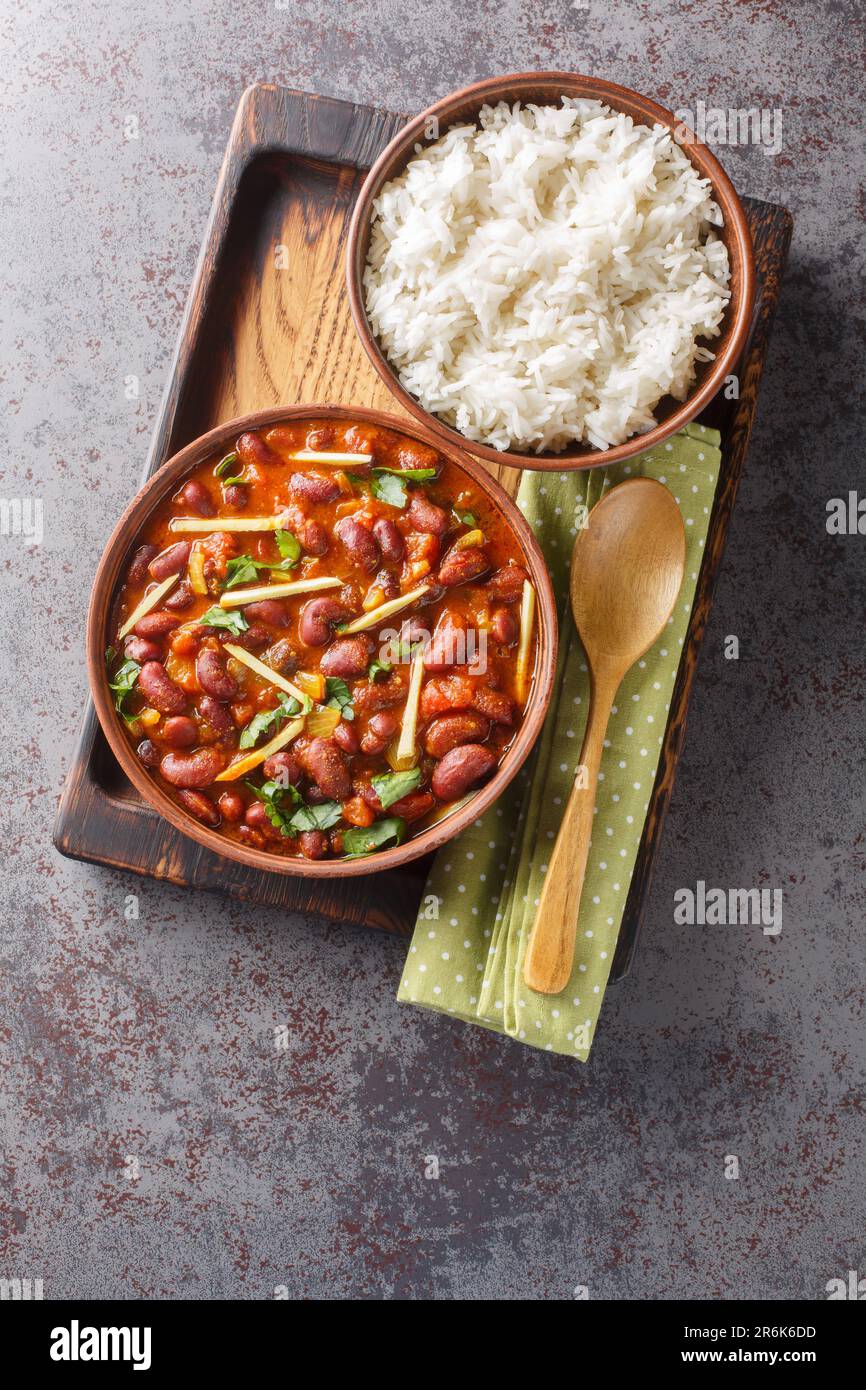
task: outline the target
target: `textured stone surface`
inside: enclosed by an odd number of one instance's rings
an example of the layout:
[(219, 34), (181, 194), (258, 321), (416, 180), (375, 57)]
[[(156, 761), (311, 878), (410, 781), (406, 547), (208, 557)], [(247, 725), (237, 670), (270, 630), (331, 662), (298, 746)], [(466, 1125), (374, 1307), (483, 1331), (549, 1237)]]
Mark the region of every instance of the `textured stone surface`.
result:
[[(571, 6), (563, 0), (407, 7), (392, 0), (233, 5), (223, 0), (56, 6), (40, 1), (6, 12), (4, 107), (3, 497), (41, 498), (46, 535), (38, 548), (3, 535), (3, 827), (0, 1159), (0, 1276), (44, 1277), (46, 1295), (269, 1298), (281, 1283), (295, 1296), (569, 1297), (576, 1284), (613, 1298), (821, 1297), (828, 1278), (865, 1265), (862, 1180), (864, 1024), (863, 537), (827, 537), (825, 501), (863, 483), (857, 344), (864, 239), (857, 31), (862, 4), (769, 0)], [(495, 70), (560, 67), (610, 76), (682, 109), (696, 103), (781, 108), (784, 146), (775, 158), (754, 147), (720, 152), (741, 190), (789, 204), (796, 217), (795, 243), (747, 466), (695, 690), (686, 745), (634, 974), (608, 994), (592, 1062), (584, 1068), (394, 1002), (404, 945), (372, 934), (264, 913), (62, 860), (50, 845), (50, 827), (85, 696), (82, 639), (88, 589), (99, 550), (139, 476), (233, 111), (243, 87), (260, 78), (408, 111)], [(773, 941), (752, 928), (675, 927), (673, 892), (700, 879), (725, 886), (784, 887), (784, 932)], [(724, 661), (723, 638), (739, 635), (743, 659)], [(725, 1181), (723, 1155), (739, 1155), (741, 1179)], [(426, 1154), (439, 1157), (440, 1179), (424, 1179)], [(273, 1028), (288, 1025), (288, 1050), (275, 1050)], [(139, 921), (124, 918), (129, 893), (139, 894)], [(142, 383), (137, 402), (123, 393), (129, 375)]]

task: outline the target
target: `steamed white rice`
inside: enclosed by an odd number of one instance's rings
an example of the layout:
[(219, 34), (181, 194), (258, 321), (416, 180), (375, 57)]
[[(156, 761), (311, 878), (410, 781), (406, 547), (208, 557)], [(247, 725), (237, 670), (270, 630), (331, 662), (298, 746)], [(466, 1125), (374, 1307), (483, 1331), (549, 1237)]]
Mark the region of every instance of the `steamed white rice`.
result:
[(730, 294), (727, 248), (711, 231), (723, 221), (710, 189), (664, 126), (644, 127), (597, 101), (562, 98), (562, 106), (484, 106), (477, 124), (454, 127), (432, 145), (419, 146), (402, 175), (385, 185), (376, 200), (364, 286), (371, 326), (403, 385), (420, 403), (469, 438), (502, 449), (557, 452), (577, 441), (604, 449), (654, 427), (653, 409), (666, 394), (684, 400), (695, 377), (695, 364), (714, 355), (696, 340), (717, 337)]

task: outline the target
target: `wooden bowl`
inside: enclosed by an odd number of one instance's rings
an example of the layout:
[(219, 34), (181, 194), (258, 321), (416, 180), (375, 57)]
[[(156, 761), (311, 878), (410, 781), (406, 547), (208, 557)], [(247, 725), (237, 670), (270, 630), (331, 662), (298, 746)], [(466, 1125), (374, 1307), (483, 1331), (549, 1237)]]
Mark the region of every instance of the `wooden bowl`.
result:
[[(564, 72), (531, 72), (486, 79), (447, 96), (411, 120), (386, 147), (367, 175), (354, 209), (349, 232), (346, 268), (350, 307), (362, 344), (377, 372), (406, 411), (432, 429), (440, 441), (450, 442), (489, 462), (539, 470), (569, 470), (608, 465), (637, 454), (661, 442), (695, 418), (723, 385), (742, 352), (750, 324), (755, 290), (754, 256), (748, 225), (736, 191), (717, 159), (671, 112), (638, 93), (605, 80)], [(363, 278), (369, 244), (373, 202), (384, 184), (402, 172), (418, 144), (428, 142), (430, 129), (440, 136), (453, 124), (475, 120), (482, 105), (501, 101), (554, 105), (563, 96), (598, 99), (644, 125), (660, 124), (679, 131), (683, 149), (702, 176), (709, 178), (726, 225), (718, 232), (728, 249), (731, 272), (731, 294), (720, 336), (709, 343), (716, 356), (712, 363), (698, 364), (692, 391), (683, 403), (665, 396), (653, 412), (659, 422), (651, 431), (604, 450), (578, 444), (557, 454), (502, 451), (467, 438), (422, 407), (416, 398), (407, 392), (375, 339), (366, 312)]]
[[(481, 465), (422, 425), (376, 410), (333, 405), (302, 405), (262, 410), (220, 425), (186, 446), (153, 475), (126, 509), (108, 542), (95, 577), (87, 623), (87, 661), (89, 682), (99, 722), (121, 767), (144, 801), (183, 833), (216, 854), (266, 872), (313, 878), (356, 876), (397, 867), (439, 848), (485, 811), (512, 780), (529, 753), (541, 729), (552, 693), (558, 641), (555, 599), (545, 561), (530, 528), (508, 495)], [(450, 463), (470, 477), (515, 535), (537, 594), (537, 659), (530, 695), (519, 732), (492, 779), (476, 791), (461, 809), (398, 846), (362, 859), (311, 860), (267, 853), (227, 839), (194, 819), (169, 797), (142, 766), (122, 728), (108, 685), (104, 653), (109, 643), (109, 623), (118, 582), (129, 553), (150, 514), (167, 497), (176, 491), (182, 478), (213, 455), (224, 452), (239, 435), (301, 418), (355, 420), (387, 427), (437, 448)]]

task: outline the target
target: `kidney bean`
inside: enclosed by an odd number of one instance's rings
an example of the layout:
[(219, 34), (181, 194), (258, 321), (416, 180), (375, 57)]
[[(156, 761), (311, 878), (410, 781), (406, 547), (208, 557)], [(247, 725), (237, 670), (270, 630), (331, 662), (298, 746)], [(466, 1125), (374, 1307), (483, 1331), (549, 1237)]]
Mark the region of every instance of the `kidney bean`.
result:
[(306, 449), (313, 451), (327, 451), (333, 448), (336, 436), (334, 427), (329, 425), (323, 425), (312, 429), (307, 432), (305, 443)]
[(137, 662), (141, 665), (150, 660), (159, 660), (161, 653), (161, 647), (156, 641), (139, 637), (134, 635), (128, 635), (124, 643), (124, 656)]
[(341, 722), (336, 726), (331, 737), (342, 751), (351, 756), (359, 751), (359, 736), (351, 723)]
[(519, 635), (519, 624), (514, 615), (505, 608), (501, 608), (494, 611), (491, 618), (491, 631), (495, 640), (503, 645), (512, 646), (517, 642)]
[(358, 713), (368, 713), (372, 711), (383, 710), (402, 702), (406, 698), (407, 686), (400, 674), (394, 672), (383, 682), (372, 682), (360, 685), (353, 691), (353, 705)]
[(390, 711), (382, 711), (371, 718), (361, 740), (361, 749), (367, 756), (374, 756), (384, 752), (399, 725), (399, 721), (396, 715)]
[(331, 850), (334, 855), (342, 855), (343, 851), (343, 832), (335, 828), (328, 831), (328, 836)]
[(314, 805), (320, 805), (326, 803), (332, 799), (329, 795), (322, 792), (317, 786), (313, 785), (308, 787), (305, 794), (307, 802)]
[(209, 726), (218, 739), (223, 739), (235, 734), (235, 726), (230, 714), (223, 703), (210, 695), (206, 695), (201, 698), (198, 705), (200, 716)]
[(299, 846), (304, 856), (312, 860), (320, 860), (327, 857), (330, 843), (328, 837), (323, 831), (317, 830), (303, 831), (299, 837)]
[(261, 437), (254, 433), (248, 432), (241, 435), (236, 442), (235, 449), (241, 462), (245, 465), (250, 464), (282, 464), (282, 459), (265, 442)]
[(242, 510), (246, 507), (248, 500), (248, 495), (247, 488), (241, 484), (230, 484), (223, 487), (223, 497), (227, 505), (237, 510)]
[(371, 662), (375, 648), (374, 641), (365, 633), (353, 636), (337, 638), (320, 659), (320, 670), (324, 675), (340, 677), (344, 679), (358, 677), (365, 674)]
[(352, 794), (352, 783), (345, 754), (331, 741), (322, 737), (314, 738), (301, 755), (302, 766), (321, 791), (329, 798), (341, 801), (348, 799)]
[(299, 625), (299, 634), (303, 642), (308, 646), (317, 647), (326, 645), (331, 637), (331, 625), (345, 620), (350, 616), (350, 611), (336, 598), (324, 596), (312, 599), (305, 604), (300, 616)]
[(171, 545), (151, 560), (148, 566), (149, 573), (154, 580), (161, 581), (172, 575), (180, 573), (187, 565), (191, 545), (191, 541), (181, 541)]
[(389, 741), (387, 738), (381, 737), (373, 733), (368, 728), (361, 737), (360, 745), (361, 751), (367, 756), (377, 756), (384, 752), (388, 745)]
[(298, 669), (298, 660), (297, 655), (291, 643), (284, 639), (273, 644), (262, 656), (262, 660), (275, 671), (284, 674), (291, 674)]
[(489, 721), (478, 712), (455, 712), (450, 714), (442, 715), (431, 723), (424, 737), (424, 748), (426, 753), (437, 760), (442, 758), (454, 748), (467, 743), (479, 743), (488, 737), (490, 726)]
[(167, 715), (181, 714), (187, 705), (187, 695), (168, 675), (162, 663), (154, 660), (145, 663), (140, 672), (138, 680), (139, 688), (150, 706)]
[(434, 605), (440, 601), (445, 593), (445, 588), (437, 582), (437, 576), (433, 575), (426, 580), (428, 586), (425, 593), (422, 594), (417, 601), (418, 608), (421, 609)]
[(196, 677), (201, 688), (209, 695), (222, 702), (228, 702), (235, 698), (239, 691), (238, 683), (227, 671), (224, 656), (211, 648), (204, 647), (199, 650), (196, 660)]
[(177, 792), (178, 801), (195, 817), (212, 828), (218, 826), (221, 818), (219, 812), (213, 802), (200, 791), (183, 789)]
[(174, 611), (181, 611), (187, 608), (193, 603), (195, 596), (188, 580), (183, 578), (164, 601), (165, 608)]
[(284, 628), (288, 626), (289, 618), (285, 604), (279, 599), (266, 599), (245, 605), (243, 609), (244, 615), (251, 623), (261, 622), (275, 627)]
[(371, 784), (358, 781), (354, 785), (354, 789), (357, 795), (361, 797), (377, 814), (384, 814), (383, 810), (377, 794)]
[(168, 718), (160, 731), (160, 738), (171, 747), (177, 749), (184, 749), (192, 747), (198, 740), (198, 729), (194, 720), (187, 715), (179, 715)]
[(185, 484), (180, 493), (179, 499), (187, 508), (203, 518), (209, 518), (215, 516), (216, 508), (206, 487), (200, 480), (192, 479)]
[(435, 803), (435, 797), (428, 792), (416, 791), (394, 803), (388, 810), (388, 815), (398, 816), (410, 823), (419, 820), (431, 810)]
[(479, 744), (463, 744), (450, 750), (437, 764), (434, 770), (431, 784), (434, 795), (441, 801), (450, 801), (458, 799), (480, 782), (490, 776), (497, 764), (497, 758), (491, 750)]
[(137, 622), (133, 630), (136, 636), (150, 639), (163, 637), (179, 625), (181, 620), (169, 612), (158, 610), (145, 615)]
[(440, 616), (431, 638), (424, 651), (423, 664), (428, 671), (439, 672), (456, 665), (466, 665), (467, 659), (466, 622), (460, 615), (454, 615), (447, 611)]
[(370, 718), (368, 727), (379, 737), (390, 738), (397, 730), (399, 723), (398, 717), (391, 711), (382, 711)]
[(512, 700), (502, 692), (486, 687), (479, 687), (474, 692), (472, 700), (472, 706), (493, 722), (508, 726), (513, 723), (514, 708)]
[(304, 520), (300, 527), (293, 531), (305, 551), (315, 557), (320, 557), (326, 554), (330, 547), (329, 537), (325, 528), (319, 523), (313, 520)]
[(326, 504), (332, 502), (340, 495), (342, 490), (335, 478), (313, 473), (296, 473), (291, 475), (288, 484), (289, 495), (293, 498), (301, 498), (313, 504)]
[(282, 750), (268, 757), (263, 764), (263, 772), (266, 779), (278, 781), (283, 788), (290, 785), (297, 786), (302, 776), (302, 769), (297, 757), (292, 753), (286, 750)]
[(138, 745), (136, 751), (141, 762), (146, 766), (152, 768), (158, 767), (162, 756), (153, 742), (149, 739), (144, 739)]
[(264, 850), (267, 843), (265, 837), (261, 832), (250, 827), (245, 824), (241, 824), (238, 829), (239, 836), (244, 843), (259, 850)]
[(448, 513), (433, 503), (421, 493), (416, 491), (411, 494), (411, 499), (406, 514), (411, 525), (416, 531), (429, 533), (441, 538), (448, 529), (449, 521)]
[(402, 441), (396, 451), (396, 466), (401, 469), (436, 468), (438, 473), (441, 469), (441, 459), (437, 450), (430, 446), (418, 441)]
[(237, 636), (233, 636), (228, 630), (223, 630), (220, 640), (229, 641), (248, 650), (257, 650), (267, 646), (271, 640), (272, 634), (270, 630), (259, 623), (254, 623), (244, 632)]
[(342, 543), (351, 561), (358, 566), (370, 573), (374, 572), (379, 564), (380, 552), (378, 544), (370, 528), (350, 516), (344, 516), (335, 524), (334, 532)]
[(476, 578), (489, 568), (489, 562), (483, 549), (476, 547), (459, 550), (453, 549), (449, 551), (439, 568), (438, 577), (439, 582), (446, 587), (455, 587)]
[(221, 794), (217, 804), (224, 820), (235, 823), (243, 818), (245, 811), (245, 802), (243, 797), (238, 791), (226, 791)]
[(378, 518), (374, 523), (372, 528), (373, 534), (381, 550), (383, 556), (387, 561), (398, 562), (403, 558), (405, 547), (403, 538), (394, 521), (386, 518)]
[(518, 602), (522, 596), (524, 582), (528, 577), (527, 573), (523, 568), (513, 565), (508, 565), (496, 571), (487, 582), (486, 587), (488, 593), (493, 597), (506, 604)]
[(163, 777), (174, 786), (187, 789), (201, 789), (210, 785), (225, 765), (224, 755), (213, 747), (204, 747), (191, 752), (171, 752), (165, 755), (161, 761), (160, 770)]
[(411, 643), (430, 640), (431, 634), (423, 616), (419, 614), (415, 614), (404, 620), (400, 630), (400, 641)]
[(159, 552), (157, 546), (150, 544), (144, 544), (135, 551), (127, 571), (126, 580), (127, 584), (134, 586), (141, 584), (147, 578), (149, 565)]
[(246, 807), (244, 814), (245, 824), (262, 832), (267, 838), (271, 838), (270, 832), (276, 828), (271, 825), (264, 803), (259, 800), (255, 800)]

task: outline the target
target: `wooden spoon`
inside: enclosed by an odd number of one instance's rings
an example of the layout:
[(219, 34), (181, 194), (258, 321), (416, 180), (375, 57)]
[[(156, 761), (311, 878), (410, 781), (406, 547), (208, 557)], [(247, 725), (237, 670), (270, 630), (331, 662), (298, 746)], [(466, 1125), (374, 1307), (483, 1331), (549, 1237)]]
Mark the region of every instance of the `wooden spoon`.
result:
[(570, 595), (574, 620), (586, 654), (590, 678), (590, 708), (577, 773), (551, 857), (524, 963), (524, 981), (536, 992), (556, 995), (564, 989), (571, 975), (580, 902), (592, 832), (598, 777), (605, 735), (617, 689), (629, 668), (651, 647), (666, 626), (682, 584), (685, 558), (685, 531), (678, 505), (666, 487), (651, 479), (637, 478), (614, 487), (592, 510), (587, 528), (579, 532), (573, 549), (570, 577)]

